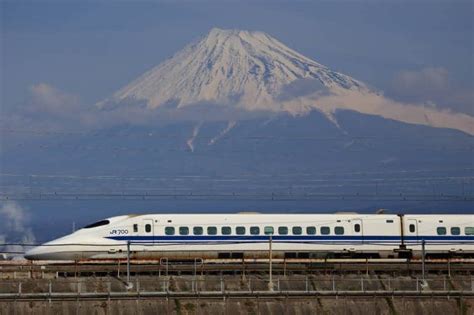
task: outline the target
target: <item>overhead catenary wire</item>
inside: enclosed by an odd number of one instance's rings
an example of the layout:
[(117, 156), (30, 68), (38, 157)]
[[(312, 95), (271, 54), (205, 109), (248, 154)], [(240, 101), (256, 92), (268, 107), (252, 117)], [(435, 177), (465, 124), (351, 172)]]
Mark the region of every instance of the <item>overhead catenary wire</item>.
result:
[[(151, 153), (174, 152), (184, 153), (193, 156), (206, 156), (206, 153), (219, 153), (223, 154), (238, 153), (244, 153), (253, 154), (257, 152), (257, 147), (249, 148), (247, 144), (244, 148), (238, 149), (231, 145), (232, 149), (227, 148), (224, 152), (213, 146), (206, 145), (199, 149), (195, 149), (191, 152), (183, 139), (183, 143), (174, 143), (173, 145), (165, 147), (161, 146), (152, 146), (108, 145), (93, 145), (65, 144), (61, 143), (51, 144), (17, 144), (16, 147), (25, 147), (38, 149), (43, 151), (47, 149), (50, 154), (51, 150), (74, 151), (89, 152), (87, 151), (117, 153), (129, 153), (144, 152)], [(414, 152), (425, 151), (431, 152), (432, 150), (441, 151), (447, 150), (445, 146), (430, 147), (428, 146), (413, 145), (409, 150)], [(335, 148), (326, 149), (325, 152), (339, 153), (340, 152), (367, 152), (369, 149), (359, 148), (347, 148), (333, 147)], [(450, 152), (469, 152), (474, 151), (474, 145), (469, 146), (463, 145), (454, 148), (450, 148)], [(305, 152), (306, 148), (301, 146), (291, 152), (272, 152), (273, 155), (291, 156), (300, 150)]]
[(283, 201), (299, 201), (306, 200), (319, 201), (334, 200), (357, 201), (423, 201), (470, 202), (474, 202), (474, 195), (447, 195), (443, 194), (439, 195), (425, 194), (284, 194), (280, 193), (266, 194), (253, 194), (233, 193), (221, 194), (215, 193), (201, 194), (197, 193), (179, 194), (168, 193), (164, 194), (144, 193), (109, 193), (105, 192), (87, 193), (70, 193), (54, 192), (44, 193), (0, 193), (0, 200), (102, 200), (194, 200), (202, 199), (209, 200), (260, 200)]
[[(342, 180), (353, 181), (390, 181), (405, 180), (410, 181), (425, 180), (435, 180), (458, 179), (473, 180), (474, 178), (474, 168), (462, 168), (460, 169), (451, 169), (450, 172), (463, 172), (463, 175), (435, 176), (411, 176), (396, 178), (363, 178), (359, 179), (350, 177), (346, 178), (342, 178), (336, 177), (343, 175), (347, 176), (388, 175), (399, 174), (410, 175), (411, 172), (416, 173), (424, 172), (428, 173), (445, 172), (442, 170), (415, 170), (411, 171), (405, 170), (398, 171), (374, 172), (368, 171), (341, 173), (335, 172), (307, 173), (303, 174), (297, 173), (257, 174), (249, 174), (245, 173), (232, 175), (221, 175), (217, 176), (205, 175), (164, 175), (157, 177), (134, 175), (130, 176), (124, 175), (91, 175), (32, 173), (27, 174), (11, 173), (0, 173), (0, 177), (17, 177), (41, 179), (51, 179), (84, 180), (123, 180), (154, 181), (184, 180), (210, 180), (215, 181), (250, 180), (255, 179), (263, 180), (267, 178), (273, 181), (278, 180), (287, 180), (288, 177), (297, 177), (303, 181), (338, 181)], [(473, 171), (472, 175), (465, 174)]]
[[(0, 128), (0, 133), (28, 134), (66, 136), (85, 136), (111, 138), (117, 138), (143, 136), (154, 138), (169, 138), (173, 139), (187, 137), (191, 135), (187, 133), (166, 133), (162, 131), (157, 131), (153, 129), (147, 130), (130, 132), (126, 130), (116, 131), (117, 132), (95, 130), (89, 131), (79, 131), (71, 130), (67, 131), (61, 130), (31, 129), (26, 129), (10, 128)], [(232, 136), (232, 138), (237, 139), (271, 140), (352, 140), (363, 140), (372, 139), (393, 140), (406, 139), (401, 136), (371, 135), (351, 135), (344, 133), (337, 136), (303, 136), (259, 135), (237, 136)], [(437, 135), (437, 138), (452, 138), (452, 135)], [(211, 139), (216, 136), (200, 136), (205, 139)], [(225, 135), (219, 139), (226, 139), (230, 138), (229, 136)], [(190, 127), (190, 132), (193, 130)]]

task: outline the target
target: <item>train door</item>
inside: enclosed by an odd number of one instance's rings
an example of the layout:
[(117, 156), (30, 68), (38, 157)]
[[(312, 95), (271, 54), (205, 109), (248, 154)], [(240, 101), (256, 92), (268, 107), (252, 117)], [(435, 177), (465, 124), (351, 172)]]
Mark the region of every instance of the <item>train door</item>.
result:
[(356, 239), (362, 243), (364, 242), (363, 235), (363, 229), (362, 220), (358, 219), (354, 219), (356, 220), (352, 220), (353, 227), (352, 228), (352, 232), (354, 236), (360, 236)]
[(143, 222), (144, 229), (143, 230), (143, 235), (146, 236), (146, 240), (150, 242), (151, 243), (153, 243), (154, 239), (154, 228), (153, 219), (144, 219)]
[(417, 243), (418, 241), (418, 224), (416, 219), (408, 219), (407, 221), (408, 229), (406, 229), (406, 234), (408, 237), (407, 239), (413, 242)]

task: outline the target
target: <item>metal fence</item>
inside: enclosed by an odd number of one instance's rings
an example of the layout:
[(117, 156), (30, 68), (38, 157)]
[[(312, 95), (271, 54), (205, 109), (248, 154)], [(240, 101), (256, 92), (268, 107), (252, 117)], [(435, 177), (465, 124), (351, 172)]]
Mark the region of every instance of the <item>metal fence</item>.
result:
[(474, 277), (451, 278), (443, 276), (425, 279), (405, 277), (401, 278), (361, 277), (302, 277), (297, 279), (281, 277), (273, 279), (272, 283), (268, 279), (252, 277), (229, 277), (172, 277), (146, 278), (134, 277), (129, 283), (119, 278), (100, 278), (40, 279), (20, 281), (16, 280), (0, 280), (0, 297), (8, 295), (70, 293), (80, 294), (99, 293), (118, 293), (123, 292), (154, 293), (220, 293), (224, 294), (233, 292), (250, 293), (266, 292), (295, 293), (322, 293), (343, 291), (348, 292), (460, 292), (468, 294), (474, 294)]

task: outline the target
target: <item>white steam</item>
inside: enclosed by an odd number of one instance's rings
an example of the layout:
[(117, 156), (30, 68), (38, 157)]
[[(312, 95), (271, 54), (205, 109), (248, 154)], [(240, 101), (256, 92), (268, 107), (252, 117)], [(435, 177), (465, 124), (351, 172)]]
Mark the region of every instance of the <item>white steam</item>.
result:
[(193, 151), (194, 153), (194, 141), (199, 133), (199, 131), (201, 127), (202, 123), (199, 123), (194, 127), (192, 137), (187, 140), (187, 145), (192, 153)]
[(236, 126), (237, 122), (235, 121), (229, 121), (225, 129), (223, 130), (216, 136), (209, 141), (208, 145), (212, 145), (214, 144), (224, 136), (232, 129)]
[(14, 256), (25, 251), (26, 247), (21, 244), (30, 244), (35, 243), (35, 237), (31, 228), (28, 226), (29, 222), (29, 215), (27, 211), (17, 203), (12, 201), (0, 202), (0, 253), (5, 253), (9, 256)]

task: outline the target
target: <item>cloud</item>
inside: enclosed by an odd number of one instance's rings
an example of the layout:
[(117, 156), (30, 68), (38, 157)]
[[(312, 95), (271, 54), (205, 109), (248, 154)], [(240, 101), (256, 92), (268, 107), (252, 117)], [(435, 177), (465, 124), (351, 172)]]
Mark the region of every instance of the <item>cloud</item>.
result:
[(88, 121), (93, 117), (95, 108), (92, 106), (87, 106), (81, 102), (78, 96), (65, 92), (50, 84), (46, 83), (39, 83), (31, 85), (28, 89), (28, 95), (25, 102), (12, 110), (4, 113), (4, 117), (0, 120), (4, 128), (17, 129), (55, 131), (72, 130), (86, 126)]
[(403, 70), (396, 74), (393, 80), (393, 89), (400, 94), (414, 99), (425, 98), (432, 95), (434, 96), (444, 92), (450, 88), (450, 84), (448, 72), (444, 67), (429, 67), (416, 71)]
[(279, 101), (285, 101), (290, 100), (296, 97), (300, 97), (310, 95), (316, 93), (314, 92), (318, 92), (321, 94), (325, 94), (329, 93), (329, 89), (325, 86), (318, 80), (312, 79), (298, 79), (283, 87), (276, 99)]
[[(85, 106), (79, 102), (79, 98), (64, 92), (43, 82), (30, 87), (31, 100), (22, 111), (5, 121), (21, 129), (21, 124), (40, 129), (73, 130), (77, 128), (82, 131), (101, 129), (126, 124), (144, 126), (155, 126), (171, 122), (182, 121), (201, 123), (212, 121), (237, 121), (260, 118), (267, 118), (275, 113), (286, 112), (296, 116), (304, 115), (313, 110), (318, 110), (325, 114), (328, 119), (340, 128), (336, 114), (338, 110), (351, 110), (365, 114), (374, 115), (407, 123), (418, 124), (436, 127), (458, 129), (474, 136), (474, 117), (446, 109), (440, 109), (434, 101), (416, 101), (423, 95), (445, 90), (450, 86), (447, 71), (442, 68), (427, 68), (420, 71), (406, 71), (399, 74), (397, 82), (400, 91), (404, 90), (405, 95), (412, 95), (405, 101), (389, 97), (381, 93), (353, 90), (335, 87), (326, 87), (315, 80), (298, 80), (283, 88), (271, 104), (253, 104), (250, 110), (245, 104), (235, 104), (227, 106), (211, 102), (200, 102), (179, 108), (173, 104), (151, 109), (142, 102), (135, 100), (129, 100), (102, 106)], [(463, 95), (458, 94), (459, 101), (468, 101), (472, 93)]]
[(51, 85), (46, 83), (38, 83), (29, 87), (30, 96), (30, 100), (28, 103), (27, 110), (33, 113), (47, 113), (55, 115), (68, 116), (79, 111), (80, 109), (78, 96), (66, 93)]
[[(199, 123), (213, 121), (245, 120), (252, 119), (268, 115), (267, 111), (259, 110), (247, 111), (241, 108), (226, 106), (221, 106), (212, 102), (200, 102), (185, 107), (179, 108), (173, 104), (152, 109), (134, 100), (125, 101), (118, 104), (111, 104), (101, 107), (81, 103), (79, 97), (65, 92), (49, 84), (43, 83), (33, 84), (29, 89), (29, 97), (27, 102), (17, 107), (15, 111), (6, 113), (0, 120), (3, 128), (17, 130), (38, 130), (52, 132), (72, 131), (76, 132), (91, 131), (122, 125), (152, 126), (154, 127), (178, 121), (195, 122)], [(28, 138), (27, 134), (18, 133), (13, 135), (24, 140)]]
[(30, 92), (33, 97), (40, 103), (54, 106), (58, 107), (62, 105), (70, 103), (77, 102), (77, 97), (73, 96), (74, 95), (67, 94), (52, 86), (46, 83), (38, 83), (30, 86)]
[(16, 202), (10, 201), (4, 201), (0, 203), (0, 252), (15, 253), (24, 252), (25, 247), (19, 244), (30, 244), (35, 242), (35, 237), (31, 227), (28, 226), (30, 218), (28, 212)]
[(256, 110), (250, 111), (237, 107), (223, 106), (210, 102), (201, 102), (182, 107), (168, 106), (163, 106), (156, 108), (150, 108), (136, 102), (130, 100), (111, 107), (96, 108), (84, 113), (83, 118), (83, 122), (88, 126), (94, 128), (100, 128), (113, 126), (123, 124), (129, 124), (145, 126), (154, 126), (179, 121), (195, 122), (198, 123), (216, 121), (243, 120), (253, 119), (264, 116), (268, 116), (268, 111), (262, 110)]
[(365, 114), (374, 115), (407, 123), (423, 125), (440, 128), (448, 128), (460, 130), (474, 136), (474, 117), (463, 113), (457, 113), (447, 109), (440, 109), (413, 103), (405, 103), (393, 100), (384, 96), (384, 95), (371, 92), (365, 92), (342, 89), (333, 89), (330, 95), (321, 95), (318, 93), (305, 97), (297, 98), (283, 103), (283, 108), (289, 112), (294, 114), (298, 114), (313, 109), (317, 109), (326, 115), (331, 121), (337, 111), (342, 110), (350, 110)]
[(429, 106), (448, 108), (474, 115), (474, 91), (470, 88), (465, 88), (459, 87), (459, 84), (455, 84), (450, 77), (448, 70), (442, 67), (427, 67), (417, 70), (403, 70), (394, 75), (391, 86), (388, 89), (385, 94), (393, 99), (405, 102), (420, 103)]

